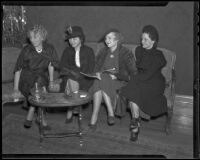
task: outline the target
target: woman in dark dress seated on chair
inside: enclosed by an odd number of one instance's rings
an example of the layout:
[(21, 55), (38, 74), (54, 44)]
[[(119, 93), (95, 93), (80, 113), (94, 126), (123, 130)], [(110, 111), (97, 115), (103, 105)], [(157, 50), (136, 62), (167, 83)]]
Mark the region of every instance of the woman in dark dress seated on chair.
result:
[(160, 70), (166, 65), (166, 61), (164, 56), (162, 52), (156, 48), (158, 42), (159, 36), (157, 31), (155, 27), (151, 25), (147, 25), (142, 29), (141, 46), (136, 47), (135, 54), (136, 62), (136, 66), (138, 70), (136, 75), (132, 75), (130, 80), (126, 86), (121, 88), (120, 92), (120, 96), (126, 98), (129, 102), (130, 107), (131, 111), (132, 119), (130, 124), (131, 138), (132, 141), (136, 141), (138, 137), (139, 129), (140, 125), (140, 121), (139, 121), (141, 113), (148, 116), (149, 118), (153, 116), (157, 116), (167, 112), (167, 101), (164, 95), (165, 85), (165, 79)]
[[(37, 83), (39, 88), (40, 87), (45, 89), (44, 90), (49, 86), (49, 88), (53, 87), (53, 80), (54, 68), (59, 66), (58, 65), (58, 59), (56, 51), (53, 45), (49, 44), (46, 42), (47, 32), (45, 28), (41, 25), (36, 25), (28, 31), (28, 35), (27, 35), (31, 43), (26, 45), (22, 50), (17, 60), (14, 70), (15, 75), (14, 76), (14, 94), (17, 94), (22, 93), (27, 99), (31, 92), (31, 89), (35, 88), (34, 87), (35, 83)], [(29, 128), (31, 127), (33, 118), (35, 111), (35, 107), (31, 106), (29, 106), (29, 110), (26, 119), (24, 123), (24, 127)], [(50, 130), (50, 126), (48, 126), (46, 121), (43, 118), (42, 122), (44, 129)]]
[[(83, 31), (81, 27), (79, 26), (68, 26), (67, 28), (66, 35), (66, 39), (69, 43), (69, 47), (68, 45), (63, 52), (60, 63), (60, 77), (62, 80), (60, 88), (60, 92), (75, 92), (79, 90), (88, 91), (88, 90), (91, 86), (93, 82), (92, 78), (88, 78), (80, 73), (80, 72), (87, 73), (92, 73), (94, 68), (95, 62), (95, 57), (93, 49), (88, 46), (84, 44), (85, 40), (85, 36)], [(68, 123), (72, 122), (73, 118), (73, 113), (72, 109), (69, 108), (67, 112), (67, 117), (64, 123)]]

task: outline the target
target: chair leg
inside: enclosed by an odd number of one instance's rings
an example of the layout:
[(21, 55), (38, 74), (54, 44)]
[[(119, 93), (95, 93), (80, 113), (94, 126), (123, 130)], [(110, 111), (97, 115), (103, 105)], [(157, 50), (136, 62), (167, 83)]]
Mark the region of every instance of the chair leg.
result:
[(171, 134), (171, 122), (173, 114), (173, 110), (170, 108), (169, 108), (167, 113), (166, 118), (165, 131), (167, 135)]

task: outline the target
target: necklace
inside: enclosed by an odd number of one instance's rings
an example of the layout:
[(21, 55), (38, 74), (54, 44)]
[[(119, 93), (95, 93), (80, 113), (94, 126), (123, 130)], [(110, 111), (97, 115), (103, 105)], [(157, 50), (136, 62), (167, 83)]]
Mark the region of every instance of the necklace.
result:
[(40, 49), (36, 49), (37, 52), (40, 53), (42, 52), (42, 48)]

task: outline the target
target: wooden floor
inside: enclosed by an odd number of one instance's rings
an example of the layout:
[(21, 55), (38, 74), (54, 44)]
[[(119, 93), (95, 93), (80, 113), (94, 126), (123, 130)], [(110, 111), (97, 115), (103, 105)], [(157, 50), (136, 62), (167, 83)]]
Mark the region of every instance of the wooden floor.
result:
[[(142, 121), (141, 126), (141, 130), (138, 142), (144, 143), (145, 140), (153, 144), (170, 146), (176, 148), (180, 148), (183, 152), (177, 153), (179, 152), (174, 153), (176, 159), (177, 157), (186, 158), (193, 158), (193, 100), (189, 97), (182, 97), (177, 95), (175, 103), (173, 116), (171, 128), (172, 128), (172, 135), (166, 135), (164, 131), (164, 126), (165, 118), (161, 117), (148, 121)], [(129, 133), (128, 129), (130, 120), (130, 116), (128, 111), (125, 118), (121, 121), (118, 119), (116, 119), (116, 124), (111, 127), (107, 125), (107, 115), (106, 110), (103, 105), (100, 111), (98, 122), (98, 126), (97, 131), (105, 130), (109, 133), (114, 134), (117, 136), (123, 136), (129, 139)], [(13, 113), (18, 114), (26, 116), (27, 110), (23, 109), (20, 105), (5, 105), (3, 108), (3, 120), (6, 115)], [(47, 119), (50, 124), (56, 121), (64, 122), (66, 114), (64, 110), (54, 111), (53, 113), (49, 112), (47, 114)], [(83, 109), (83, 128), (88, 125), (92, 110), (91, 106)], [(167, 158), (173, 158), (172, 156)], [(185, 149), (184, 154), (183, 149)]]
[[(173, 115), (171, 127), (172, 131), (172, 135), (166, 135), (164, 131), (164, 127), (165, 117), (161, 117), (148, 121), (142, 121), (141, 126), (141, 130), (139, 136), (138, 143), (143, 143), (148, 141), (148, 143), (156, 144), (162, 146), (164, 145), (169, 148), (171, 147), (175, 149), (174, 153), (174, 157), (166, 157), (169, 158), (193, 158), (193, 101), (192, 97), (187, 97), (176, 95)], [(122, 121), (116, 118), (116, 124), (112, 127), (107, 125), (107, 115), (106, 108), (102, 105), (101, 109), (99, 114), (97, 131), (105, 131), (114, 135), (124, 137), (128, 139), (130, 135), (129, 130), (130, 114), (131, 113), (127, 112), (125, 117)], [(23, 109), (20, 105), (13, 105), (9, 104), (2, 107), (2, 120), (10, 113), (18, 114), (26, 116), (27, 110)], [(64, 121), (66, 116), (66, 112), (62, 108), (62, 110), (47, 113), (47, 119), (50, 125), (54, 122), (57, 121), (64, 124)], [(92, 110), (92, 106), (87, 106), (83, 108), (83, 128), (87, 127), (91, 116)], [(3, 88), (4, 91), (7, 88)]]

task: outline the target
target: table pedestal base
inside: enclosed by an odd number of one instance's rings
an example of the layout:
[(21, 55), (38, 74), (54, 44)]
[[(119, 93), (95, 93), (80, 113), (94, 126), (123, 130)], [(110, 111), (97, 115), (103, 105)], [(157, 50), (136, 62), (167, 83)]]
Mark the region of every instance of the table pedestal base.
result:
[(40, 146), (41, 144), (42, 143), (44, 138), (59, 138), (68, 137), (75, 136), (80, 137), (80, 146), (84, 145), (83, 144), (82, 135), (82, 129), (81, 125), (82, 117), (82, 107), (81, 105), (79, 106), (75, 106), (79, 108), (78, 117), (78, 131), (71, 132), (61, 133), (45, 133), (45, 132), (42, 125), (43, 114), (43, 110), (40, 106), (38, 109), (39, 122), (39, 126), (40, 142)]

